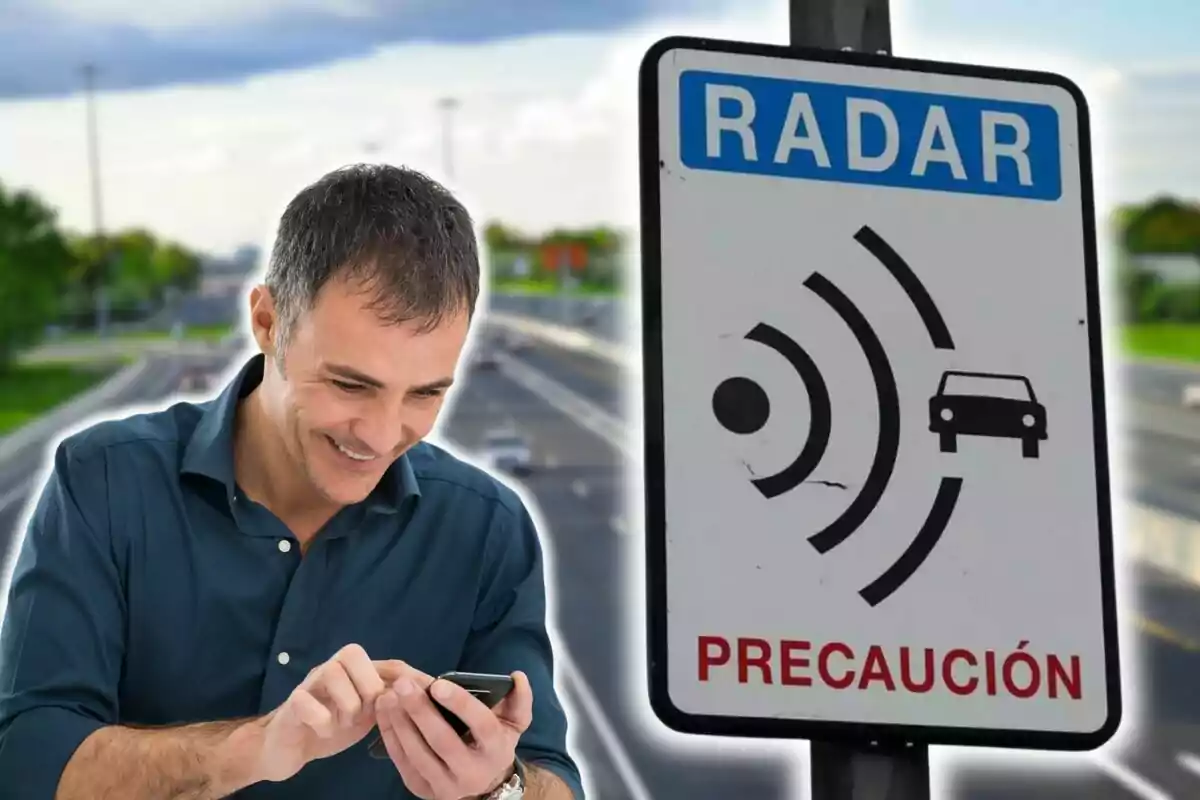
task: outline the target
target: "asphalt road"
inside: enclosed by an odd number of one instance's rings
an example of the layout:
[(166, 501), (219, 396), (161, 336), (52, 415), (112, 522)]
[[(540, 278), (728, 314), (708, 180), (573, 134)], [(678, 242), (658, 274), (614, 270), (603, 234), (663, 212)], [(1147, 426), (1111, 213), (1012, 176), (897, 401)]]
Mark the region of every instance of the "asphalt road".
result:
[[(976, 800), (1074, 798), (1140, 798), (1154, 800), (1200, 796), (1200, 693), (1194, 690), (1200, 679), (1200, 590), (1153, 571), (1135, 569), (1137, 597), (1130, 598), (1122, 610), (1136, 622), (1139, 635), (1125, 645), (1138, 654), (1143, 685), (1142, 719), (1128, 718), (1129, 726), (1137, 730), (1120, 753), (1095, 759), (1085, 755), (1073, 756), (1071, 766), (1049, 775), (1030, 760), (1023, 769), (1019, 754), (1009, 754), (1003, 767), (957, 766), (943, 785), (949, 797)], [(620, 373), (610, 363), (581, 354), (537, 344), (516, 356), (527, 365), (611, 415), (621, 416), (625, 402)], [(560, 625), (570, 649), (590, 654), (605, 643), (601, 625), (580, 626), (572, 609), (591, 600), (580, 599), (580, 570), (588, 570), (587, 594), (613, 584), (613, 579), (597, 573), (601, 564), (612, 564), (591, 554), (597, 538), (606, 541), (602, 534), (567, 539), (553, 530), (563, 602)], [(1200, 445), (1146, 436), (1133, 429), (1127, 439), (1131, 483), (1150, 487), (1162, 481), (1200, 498), (1200, 482), (1185, 482), (1182, 463), (1200, 463)], [(646, 753), (637, 763), (654, 797), (720, 797), (728, 794), (705, 786), (681, 791), (674, 777), (678, 769), (670, 756)], [(546, 407), (536, 416), (527, 409), (515, 421), (542, 450), (564, 463), (563, 415)], [(754, 787), (738, 784), (733, 796), (778, 799), (786, 796), (788, 781), (781, 777)], [(606, 442), (577, 428), (570, 440), (594, 453), (607, 448), (614, 472), (621, 460)], [(613, 723), (623, 731), (622, 740), (636, 754), (646, 747), (635, 726), (616, 718)], [(598, 689), (607, 707), (620, 708), (623, 695), (608, 682)], [(564, 502), (579, 511), (584, 501), (561, 497), (547, 507), (551, 530), (556, 511)], [(507, 391), (488, 395), (493, 414), (505, 415)], [(529, 482), (566, 480), (567, 476), (555, 477), (551, 466), (547, 474)], [(640, 546), (635, 537), (622, 540), (624, 546)], [(596, 498), (591, 499), (587, 516), (594, 514)], [(587, 547), (588, 554), (574, 554)]]
[(1121, 371), (1121, 378), (1127, 393), (1137, 399), (1176, 407), (1180, 403), (1184, 387), (1194, 384), (1200, 384), (1200, 368), (1166, 362), (1141, 361), (1124, 364)]

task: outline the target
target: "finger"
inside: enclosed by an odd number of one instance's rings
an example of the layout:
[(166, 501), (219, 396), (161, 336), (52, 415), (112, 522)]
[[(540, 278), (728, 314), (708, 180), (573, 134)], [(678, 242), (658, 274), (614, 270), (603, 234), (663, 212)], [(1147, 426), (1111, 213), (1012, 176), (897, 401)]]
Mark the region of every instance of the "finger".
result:
[[(449, 767), (430, 746), (409, 711), (410, 698), (415, 695), (427, 704), (431, 703), (415, 685), (410, 685), (408, 693), (400, 696), (395, 689), (388, 693), (397, 696), (397, 705), (384, 704), (387, 727), (403, 754), (406, 762), (429, 784), (437, 795), (450, 795), (449, 790), (453, 783), (453, 776)], [(438, 721), (453, 735), (453, 730), (439, 717)], [(428, 710), (437, 715), (431, 706)], [(400, 684), (404, 684), (405, 680), (401, 679)]]
[(384, 683), (389, 686), (404, 677), (410, 678), (424, 690), (433, 682), (434, 678), (409, 664), (400, 660), (378, 660), (372, 662), (377, 672)]
[(509, 726), (522, 733), (529, 727), (532, 721), (533, 692), (527, 676), (523, 672), (517, 671), (510, 674), (514, 681), (514, 686), (510, 692), (505, 698), (494, 710), (494, 715)]
[(289, 701), (291, 708), (300, 722), (311, 729), (321, 738), (329, 738), (336, 730), (335, 722), (332, 712), (305, 689), (298, 688), (292, 695)]
[(457, 716), (468, 726), (472, 739), (480, 746), (486, 749), (498, 743), (498, 739), (504, 731), (502, 724), (490, 708), (461, 686), (445, 680), (436, 680), (429, 690), (432, 698)]
[(344, 668), (362, 702), (364, 707), (370, 708), (387, 687), (364, 649), (358, 644), (349, 644), (342, 648), (334, 657)]
[(386, 752), (400, 774), (405, 784), (414, 794), (424, 797), (432, 795), (432, 788), (413, 764), (404, 750), (393, 723), (393, 715), (401, 708), (398, 696), (393, 692), (387, 691), (376, 701), (375, 710), (381, 738)]
[(422, 738), (440, 760), (449, 766), (452, 772), (459, 773), (466, 768), (473, 754), (459, 734), (446, 720), (429, 695), (412, 682), (400, 680), (394, 688), (408, 717), (416, 727)]
[(322, 667), (319, 680), (311, 691), (316, 697), (327, 696), (338, 713), (339, 722), (348, 723), (358, 718), (364, 707), (364, 702), (342, 663), (333, 660)]

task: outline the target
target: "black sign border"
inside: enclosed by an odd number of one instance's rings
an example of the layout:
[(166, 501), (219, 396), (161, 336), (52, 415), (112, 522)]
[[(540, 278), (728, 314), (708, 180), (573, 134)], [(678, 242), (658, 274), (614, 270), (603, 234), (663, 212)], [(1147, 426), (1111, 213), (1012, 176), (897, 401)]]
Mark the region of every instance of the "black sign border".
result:
[[(682, 733), (719, 736), (856, 742), (901, 743), (1072, 751), (1094, 750), (1112, 738), (1120, 726), (1123, 710), (1116, 601), (1107, 422), (1090, 120), (1087, 100), (1080, 88), (1066, 77), (1051, 73), (860, 53), (672, 35), (653, 44), (642, 59), (639, 75), (639, 144), (641, 224), (641, 282), (644, 438), (647, 631), (649, 698), (654, 713), (667, 727)], [(886, 725), (816, 720), (690, 714), (675, 706), (669, 695), (667, 602), (662, 323), (659, 89), (658, 70), (661, 60), (676, 49), (766, 57), (784, 60), (840, 64), (1059, 87), (1072, 95), (1077, 110), (1087, 313), (1092, 390), (1101, 572), (1101, 603), (1105, 650), (1107, 718), (1098, 730), (1086, 732), (955, 726)]]

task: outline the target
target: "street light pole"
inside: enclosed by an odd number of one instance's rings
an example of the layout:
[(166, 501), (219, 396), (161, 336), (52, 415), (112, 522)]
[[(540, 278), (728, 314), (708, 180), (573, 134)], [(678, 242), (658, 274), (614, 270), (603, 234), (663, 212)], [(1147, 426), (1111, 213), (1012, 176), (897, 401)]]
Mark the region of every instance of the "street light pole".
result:
[[(869, 742), (853, 743), (812, 741), (810, 752), (811, 797), (815, 800), (929, 800), (931, 795), (928, 747), (922, 743), (907, 742), (879, 743)], [(885, 0), (789, 0), (791, 46), (892, 55), (889, 1)]]
[(105, 285), (108, 275), (108, 249), (104, 241), (103, 207), (102, 200), (95, 91), (96, 66), (92, 64), (87, 64), (82, 68), (85, 92), (86, 128), (92, 207), (93, 233), (100, 252), (101, 261), (97, 284), (95, 288), (96, 324), (98, 332), (103, 336), (107, 328), (108, 311)]
[(460, 104), (458, 99), (447, 97), (441, 99), (438, 104), (443, 116), (442, 133), (442, 151), (444, 175), (448, 181), (453, 181), (454, 176), (453, 169), (453, 116)]

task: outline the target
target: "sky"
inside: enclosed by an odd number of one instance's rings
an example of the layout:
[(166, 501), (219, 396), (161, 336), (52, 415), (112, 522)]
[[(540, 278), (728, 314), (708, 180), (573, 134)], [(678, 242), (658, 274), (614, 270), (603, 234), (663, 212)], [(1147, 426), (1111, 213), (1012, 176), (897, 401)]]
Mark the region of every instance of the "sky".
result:
[[(142, 226), (206, 252), (227, 253), (242, 244), (265, 244), (283, 205), (296, 191), (331, 168), (356, 161), (389, 161), (421, 168), (460, 191), (480, 220), (497, 218), (531, 231), (600, 223), (633, 225), (637, 217), (634, 102), (638, 59), (653, 40), (674, 33), (784, 43), (787, 35), (787, 0), (380, 0), (157, 0), (9, 0), (0, 29), (0, 183), (32, 188), (59, 210), (64, 225), (81, 230), (92, 226), (85, 120), (78, 67), (88, 60), (98, 65), (98, 119), (104, 226)], [(1200, 29), (1200, 2), (1177, 0), (1138, 4), (1115, 0), (893, 0), (893, 35), (897, 55), (1056, 69), (1085, 86), (1096, 112), (1097, 166), (1104, 200), (1139, 201), (1164, 192), (1200, 199), (1200, 61), (1189, 33)], [(450, 161), (444, 155), (442, 97), (454, 97)]]

